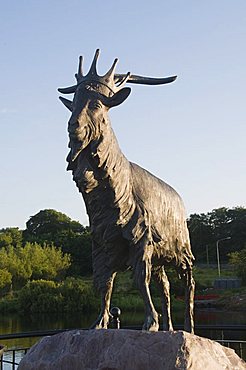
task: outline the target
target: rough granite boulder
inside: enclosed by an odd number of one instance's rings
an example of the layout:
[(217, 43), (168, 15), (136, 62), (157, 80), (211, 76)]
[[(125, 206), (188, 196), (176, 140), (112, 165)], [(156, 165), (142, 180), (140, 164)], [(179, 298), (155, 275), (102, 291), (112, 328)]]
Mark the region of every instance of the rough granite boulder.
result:
[(89, 330), (91, 331), (79, 330), (68, 331), (49, 337), (45, 337), (42, 339), (30, 349), (19, 365), (18, 370), (138, 370), (173, 370), (177, 369), (202, 370), (237, 370), (246, 369), (246, 363), (237, 356), (233, 350), (225, 347), (211, 340), (194, 335), (183, 331), (165, 332), (150, 332), (120, 329), (122, 330)]

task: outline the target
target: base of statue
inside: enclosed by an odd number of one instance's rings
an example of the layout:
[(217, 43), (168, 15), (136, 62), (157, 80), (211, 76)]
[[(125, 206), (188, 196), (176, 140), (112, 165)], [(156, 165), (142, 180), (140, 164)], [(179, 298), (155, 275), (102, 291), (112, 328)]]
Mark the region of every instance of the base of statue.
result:
[(18, 370), (48, 370), (52, 369), (67, 370), (151, 370), (170, 370), (179, 369), (199, 370), (246, 369), (246, 363), (235, 354), (234, 350), (224, 347), (217, 342), (182, 331), (164, 332), (150, 332), (120, 329), (121, 330), (110, 329), (106, 330), (76, 330), (68, 331), (52, 336), (43, 338), (29, 350), (19, 365)]

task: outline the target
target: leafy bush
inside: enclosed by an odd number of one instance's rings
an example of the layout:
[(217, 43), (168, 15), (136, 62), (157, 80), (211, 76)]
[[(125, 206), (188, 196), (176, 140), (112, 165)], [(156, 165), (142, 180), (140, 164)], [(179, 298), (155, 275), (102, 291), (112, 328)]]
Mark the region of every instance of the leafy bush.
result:
[[(36, 243), (32, 244), (27, 242), (24, 247), (19, 245), (15, 247), (11, 245), (7, 247), (2, 247), (0, 250), (0, 270), (2, 271), (4, 287), (6, 279), (8, 284), (11, 280), (14, 289), (22, 288), (28, 280), (43, 279), (61, 279), (71, 264), (69, 255), (62, 252), (61, 249), (48, 245), (41, 246)], [(1, 281), (1, 274), (0, 279)]]
[(72, 278), (67, 278), (63, 283), (57, 283), (53, 281), (38, 280), (27, 283), (25, 287), (19, 292), (19, 306), (21, 311), (26, 312), (76, 312), (92, 310), (98, 308), (99, 302), (90, 283), (84, 282), (83, 280)]
[(92, 271), (91, 250), (91, 235), (88, 227), (82, 226), (79, 222), (71, 220), (69, 217), (62, 213), (51, 209), (45, 209), (30, 217), (29, 221), (26, 224), (26, 230), (23, 231), (23, 242), (35, 242), (42, 245), (47, 244), (52, 244), (58, 247), (60, 247), (63, 253), (69, 253), (72, 262), (69, 268), (69, 276), (91, 275)]
[(246, 284), (246, 248), (245, 248), (240, 251), (230, 253), (229, 256), (229, 263), (232, 264), (238, 276), (238, 277), (242, 278), (242, 282), (245, 286)]
[[(57, 292), (57, 285), (54, 281), (38, 280), (36, 281), (28, 282), (25, 287), (20, 290), (19, 295), (19, 306), (21, 311), (28, 312), (57, 312), (62, 300)], [(60, 298), (60, 302), (59, 303), (59, 298)]]
[(63, 311), (87, 311), (92, 310), (97, 308), (99, 304), (99, 301), (97, 297), (94, 289), (91, 283), (81, 280), (83, 279), (78, 279), (71, 277), (65, 280), (60, 286), (60, 292), (62, 296), (63, 300)]
[(6, 247), (12, 245), (15, 247), (22, 244), (22, 231), (18, 229), (20, 228), (14, 227), (10, 227), (8, 228), (4, 228), (0, 229), (0, 248), (2, 247)]
[(19, 305), (18, 298), (13, 298), (12, 296), (10, 297), (6, 297), (1, 299), (0, 302), (0, 312), (3, 313), (14, 313), (19, 312)]
[(58, 280), (64, 276), (65, 272), (69, 267), (71, 263), (70, 262), (70, 256), (67, 254), (63, 254), (60, 248), (57, 248), (52, 245), (47, 245), (41, 246), (36, 243), (33, 244), (27, 243), (25, 249), (29, 249), (29, 261), (31, 262), (32, 272), (32, 276), (31, 276), (33, 280), (38, 279), (56, 279)]
[(4, 293), (9, 290), (12, 282), (12, 276), (10, 272), (5, 269), (0, 269), (0, 286), (1, 294)]

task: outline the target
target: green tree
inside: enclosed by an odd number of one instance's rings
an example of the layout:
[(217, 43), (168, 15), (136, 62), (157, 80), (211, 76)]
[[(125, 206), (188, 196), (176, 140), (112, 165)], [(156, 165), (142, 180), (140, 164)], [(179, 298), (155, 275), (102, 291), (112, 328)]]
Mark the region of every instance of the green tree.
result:
[(25, 240), (29, 241), (33, 241), (33, 237), (37, 241), (42, 242), (46, 241), (47, 242), (54, 241), (57, 237), (59, 242), (59, 235), (65, 232), (68, 234), (71, 233), (82, 233), (84, 230), (84, 228), (79, 222), (71, 220), (68, 216), (62, 213), (52, 209), (47, 209), (39, 211), (36, 215), (30, 217), (26, 224), (26, 229), (24, 232), (24, 236)]
[(1, 248), (0, 253), (0, 268), (6, 270), (11, 274), (12, 278), (12, 284), (14, 289), (18, 288), (26, 283), (26, 282), (31, 276), (31, 270), (29, 262), (20, 257), (19, 255), (22, 249), (21, 245), (16, 247), (16, 248), (12, 246), (9, 246), (5, 248)]
[(242, 207), (236, 207), (228, 210), (228, 214), (230, 218), (230, 225), (229, 223), (230, 231), (230, 235), (232, 238), (233, 242), (233, 246), (235, 251), (240, 250), (244, 248), (246, 244), (246, 208)]
[(41, 246), (36, 243), (26, 243), (25, 247), (19, 246), (16, 247), (10, 246), (0, 249), (0, 270), (7, 271), (11, 276), (11, 280), (13, 289), (18, 289), (24, 285), (28, 280), (32, 280), (40, 278), (45, 279), (54, 279), (58, 280), (64, 277), (66, 271), (70, 266), (70, 255), (62, 253), (61, 249), (47, 245)]
[(27, 260), (28, 262), (31, 269), (31, 280), (41, 279), (52, 280), (61, 280), (65, 275), (66, 270), (69, 268), (71, 263), (69, 254), (63, 254), (60, 248), (57, 248), (53, 245), (48, 245), (44, 244), (43, 247), (36, 243), (32, 244), (31, 243), (27, 243), (24, 248), (22, 248), (20, 257), (24, 264)]
[(236, 272), (238, 277), (242, 278), (242, 282), (245, 286), (246, 284), (246, 248), (245, 248), (240, 251), (233, 252), (229, 254), (229, 263), (232, 264)]
[(26, 229), (23, 233), (24, 241), (35, 242), (42, 244), (53, 244), (57, 247), (61, 247), (63, 253), (69, 253), (71, 256), (71, 265), (68, 273), (73, 276), (84, 275), (89, 275), (92, 273), (91, 250), (91, 235), (88, 227), (83, 227), (79, 222), (71, 220), (69, 217), (62, 213), (51, 209), (47, 209), (39, 212), (30, 218), (30, 219), (26, 224)]
[(206, 262), (206, 246), (213, 244), (213, 231), (211, 226), (209, 222), (209, 218), (207, 214), (202, 213), (200, 214), (191, 214), (188, 220), (188, 225), (193, 253), (195, 257), (197, 262)]
[(12, 282), (12, 276), (10, 272), (6, 269), (0, 269), (0, 284), (1, 296), (3, 292), (4, 294), (6, 289), (9, 290), (11, 286)]
[(206, 262), (206, 245), (208, 249), (209, 247), (210, 261), (216, 261), (216, 241), (225, 238), (229, 236), (231, 239), (227, 241), (223, 241), (221, 245), (220, 252), (221, 261), (228, 262), (228, 252), (240, 250), (244, 247), (246, 240), (246, 208), (242, 207), (229, 208), (221, 207), (205, 214), (191, 214), (188, 220), (188, 224), (192, 246), (193, 252), (198, 262)]
[(22, 243), (22, 230), (18, 230), (20, 229), (18, 227), (15, 227), (11, 228), (2, 228), (0, 231), (0, 248), (2, 247), (6, 247), (11, 245), (14, 246), (21, 245)]
[(213, 230), (214, 242), (218, 241), (217, 240), (225, 238), (229, 236), (232, 239), (228, 241), (223, 241), (223, 245), (220, 249), (220, 256), (222, 261), (227, 262), (228, 260), (228, 253), (234, 251), (238, 251), (244, 248), (246, 241), (246, 208), (241, 207), (229, 208), (223, 207), (214, 210), (208, 213), (209, 222)]
[(68, 272), (71, 276), (87, 276), (92, 274), (92, 257), (91, 244), (92, 246), (91, 238), (91, 234), (88, 228), (81, 234), (75, 234), (63, 239), (60, 243), (64, 252), (70, 253), (72, 262), (70, 268)]

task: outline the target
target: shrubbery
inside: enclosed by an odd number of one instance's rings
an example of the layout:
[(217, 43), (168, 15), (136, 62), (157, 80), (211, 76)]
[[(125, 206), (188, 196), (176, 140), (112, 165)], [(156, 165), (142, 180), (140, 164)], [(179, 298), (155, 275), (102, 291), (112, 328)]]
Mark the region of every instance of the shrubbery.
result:
[(6, 291), (4, 290), (9, 290), (12, 282), (12, 276), (10, 272), (7, 269), (3, 268), (4, 269), (0, 269), (0, 289)]
[(18, 296), (19, 310), (26, 312), (54, 312), (58, 311), (59, 304), (61, 300), (57, 291), (57, 285), (54, 281), (40, 280), (29, 282), (20, 290)]
[(52, 281), (40, 280), (29, 282), (26, 285), (18, 294), (18, 302), (20, 311), (25, 312), (72, 312), (87, 311), (97, 309), (99, 305), (99, 302), (95, 294), (91, 284), (80, 279), (70, 278), (66, 278), (63, 282), (59, 283)]
[(59, 279), (63, 278), (66, 271), (69, 267), (71, 263), (70, 260), (70, 255), (62, 253), (61, 249), (55, 247), (51, 245), (47, 245), (41, 246), (36, 243), (26, 243), (23, 247), (19, 245), (15, 247), (11, 245), (0, 249), (0, 288), (3, 289), (11, 286), (14, 290), (19, 289), (25, 285), (28, 280), (43, 279)]
[(99, 305), (100, 305), (98, 297), (93, 286), (91, 282), (87, 282), (77, 278), (70, 277), (60, 284), (59, 288), (63, 301), (63, 311), (87, 311), (95, 309), (98, 309)]
[(243, 285), (246, 285), (246, 248), (245, 248), (240, 251), (230, 253), (229, 256), (229, 260), (230, 264), (232, 264), (237, 274), (237, 276), (241, 278), (242, 280)]
[(23, 231), (23, 242), (35, 242), (41, 245), (45, 244), (53, 244), (58, 247), (60, 247), (63, 253), (69, 253), (71, 257), (71, 265), (68, 271), (70, 277), (71, 276), (92, 275), (91, 246), (91, 235), (88, 227), (85, 227), (78, 222), (70, 219), (67, 215), (52, 209), (45, 209), (30, 217), (29, 221), (26, 224), (26, 230)]

